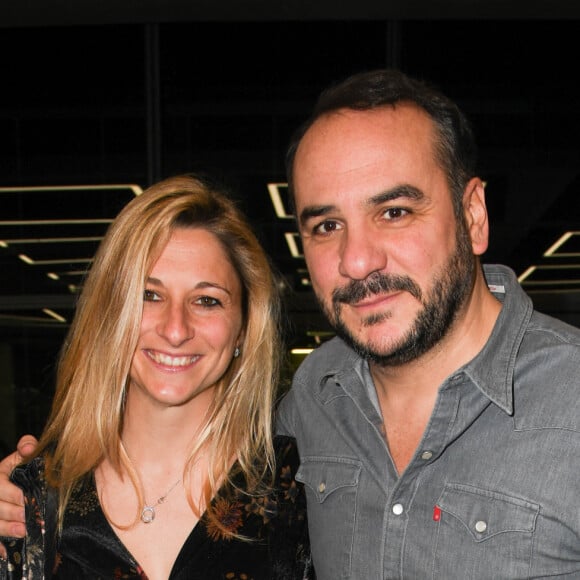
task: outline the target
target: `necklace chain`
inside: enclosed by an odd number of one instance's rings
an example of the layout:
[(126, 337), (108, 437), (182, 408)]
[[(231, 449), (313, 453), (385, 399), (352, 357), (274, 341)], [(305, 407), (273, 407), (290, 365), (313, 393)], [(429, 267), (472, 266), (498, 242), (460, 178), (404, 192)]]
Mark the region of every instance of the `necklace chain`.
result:
[(153, 505), (148, 505), (146, 501), (145, 504), (141, 511), (140, 518), (143, 523), (148, 524), (153, 522), (155, 518), (156, 514), (155, 508), (161, 504), (165, 502), (170, 493), (174, 490), (181, 481), (181, 476), (163, 495), (159, 497)]

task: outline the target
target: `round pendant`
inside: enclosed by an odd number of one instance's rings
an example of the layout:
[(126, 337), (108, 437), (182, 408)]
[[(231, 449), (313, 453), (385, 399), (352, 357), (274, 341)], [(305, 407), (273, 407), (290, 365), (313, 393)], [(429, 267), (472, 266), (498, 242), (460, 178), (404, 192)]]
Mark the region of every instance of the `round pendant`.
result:
[(152, 522), (155, 518), (155, 512), (154, 507), (150, 506), (145, 506), (142, 510), (140, 518), (141, 518), (142, 522), (147, 524)]

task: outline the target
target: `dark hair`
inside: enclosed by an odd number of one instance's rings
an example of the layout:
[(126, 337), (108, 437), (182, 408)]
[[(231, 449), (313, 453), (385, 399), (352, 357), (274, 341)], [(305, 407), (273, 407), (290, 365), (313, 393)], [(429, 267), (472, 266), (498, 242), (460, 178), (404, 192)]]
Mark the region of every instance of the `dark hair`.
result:
[(338, 84), (329, 87), (321, 93), (310, 116), (296, 131), (291, 139), (286, 158), (286, 167), (290, 199), (294, 204), (293, 171), (296, 152), (301, 141), (307, 131), (317, 119), (326, 114), (342, 109), (349, 109), (363, 111), (400, 103), (411, 103), (425, 111), (434, 122), (438, 137), (435, 146), (435, 153), (438, 161), (446, 173), (456, 214), (462, 212), (462, 196), (466, 183), (475, 175), (477, 159), (477, 150), (470, 123), (460, 109), (447, 97), (425, 82), (414, 79), (395, 69), (383, 69), (354, 74)]

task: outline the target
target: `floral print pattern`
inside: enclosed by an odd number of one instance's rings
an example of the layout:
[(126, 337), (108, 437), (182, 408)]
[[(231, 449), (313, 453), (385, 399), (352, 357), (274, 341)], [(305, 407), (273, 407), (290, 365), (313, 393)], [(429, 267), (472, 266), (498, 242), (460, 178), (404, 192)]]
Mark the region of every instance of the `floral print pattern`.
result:
[[(294, 438), (280, 436), (275, 438), (277, 469), (273, 491), (267, 495), (255, 496), (245, 493), (241, 474), (233, 475), (235, 487), (229, 491), (221, 490), (213, 501), (219, 526), (204, 515), (192, 531), (182, 548), (174, 564), (169, 580), (306, 580), (316, 578), (311, 564), (306, 515), (306, 502), (303, 488), (294, 478), (299, 460)], [(57, 579), (146, 579), (147, 575), (119, 540), (102, 512), (93, 478), (88, 478), (75, 489), (66, 510), (62, 536), (50, 547), (55, 528), (56, 504), (54, 492), (48, 489), (44, 480), (42, 459), (38, 459), (14, 472), (13, 479), (25, 491), (28, 535), (24, 541), (6, 540), (9, 558), (0, 569), (0, 580), (22, 579), (39, 580), (51, 577)], [(234, 536), (224, 533), (223, 529), (232, 532)]]

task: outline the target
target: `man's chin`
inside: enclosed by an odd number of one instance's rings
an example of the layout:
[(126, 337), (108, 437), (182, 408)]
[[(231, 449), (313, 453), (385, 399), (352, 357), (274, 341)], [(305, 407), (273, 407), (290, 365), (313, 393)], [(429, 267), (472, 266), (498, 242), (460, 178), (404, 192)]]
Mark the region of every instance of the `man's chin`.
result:
[(361, 356), (366, 359), (372, 360), (387, 359), (393, 355), (399, 348), (403, 340), (401, 336), (397, 336), (387, 335), (379, 331), (375, 334), (364, 333), (355, 335), (344, 325), (339, 325), (334, 328), (338, 336)]

